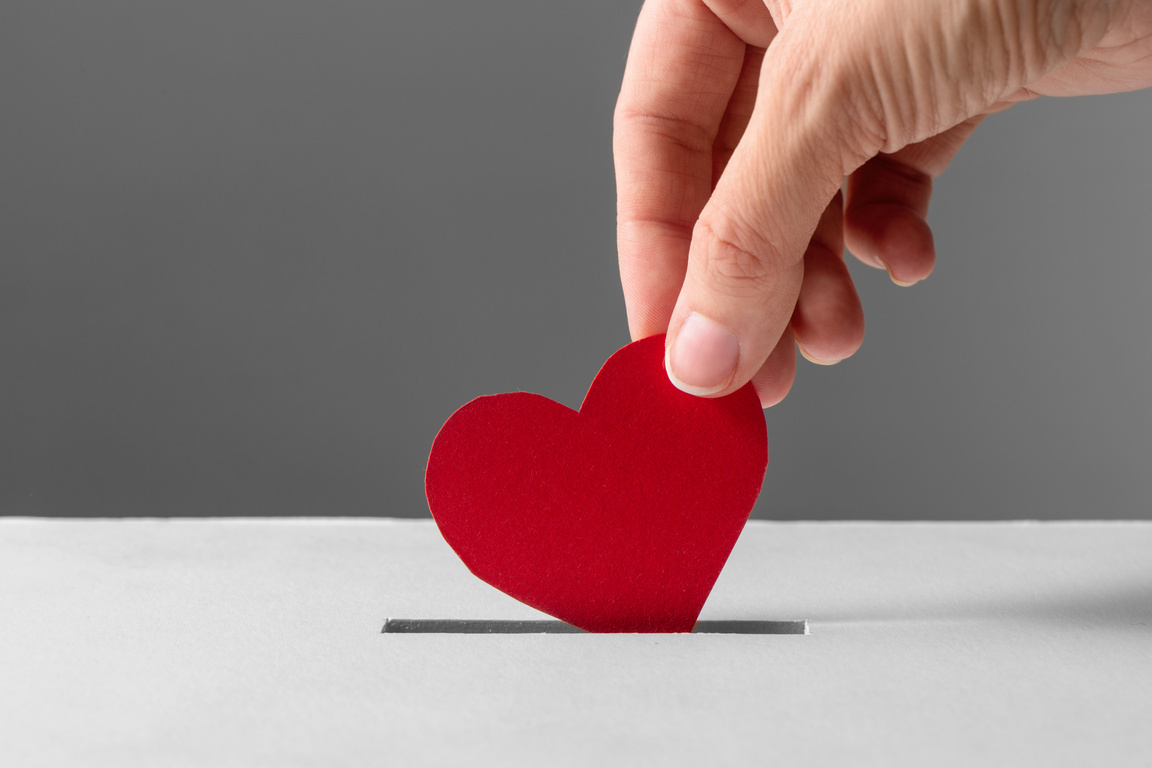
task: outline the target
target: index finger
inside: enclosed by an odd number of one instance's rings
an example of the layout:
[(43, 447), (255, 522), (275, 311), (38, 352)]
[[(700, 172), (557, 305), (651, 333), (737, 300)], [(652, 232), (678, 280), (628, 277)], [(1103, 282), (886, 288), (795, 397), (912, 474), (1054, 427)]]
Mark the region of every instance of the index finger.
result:
[(714, 144), (730, 99), (744, 64), (745, 42), (701, 0), (649, 0), (643, 7), (635, 31), (614, 118), (614, 154), (616, 166), (618, 243), (620, 270), (632, 339), (665, 332), (685, 276), (693, 228), (712, 191)]

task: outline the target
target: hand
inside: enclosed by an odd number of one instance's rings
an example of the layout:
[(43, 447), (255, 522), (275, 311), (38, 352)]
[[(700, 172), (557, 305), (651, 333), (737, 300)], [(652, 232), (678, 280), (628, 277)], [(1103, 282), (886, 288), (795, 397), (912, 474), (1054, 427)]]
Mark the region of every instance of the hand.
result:
[(1152, 86), (1152, 2), (1136, 0), (647, 0), (635, 31), (615, 118), (620, 270), (633, 340), (667, 331), (669, 374), (674, 384), (694, 394), (720, 396), (753, 380), (765, 408), (784, 398), (796, 373), (793, 343), (813, 362), (833, 363), (854, 354), (863, 339), (863, 311), (843, 257), (845, 244), (864, 264), (886, 269), (894, 282), (907, 286), (929, 276), (936, 256), (926, 218), (932, 183), (985, 115), (1041, 95), (1064, 96), (1132, 90)]

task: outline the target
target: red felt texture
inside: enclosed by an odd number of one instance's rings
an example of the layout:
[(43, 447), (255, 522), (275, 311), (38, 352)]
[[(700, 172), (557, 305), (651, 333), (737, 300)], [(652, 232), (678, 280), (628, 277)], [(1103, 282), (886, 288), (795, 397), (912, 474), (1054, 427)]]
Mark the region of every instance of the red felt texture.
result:
[(530, 392), (480, 397), (461, 408), (446, 422), (433, 443), (425, 478), (430, 509), (443, 537), (476, 576), (516, 599), (584, 630), (595, 632), (690, 632), (748, 517), (761, 488), (768, 460), (766, 426), (758, 398), (750, 385), (722, 399), (706, 399), (685, 394), (671, 385), (664, 370), (664, 336), (654, 336), (628, 345), (612, 356), (598, 373), (579, 412)]

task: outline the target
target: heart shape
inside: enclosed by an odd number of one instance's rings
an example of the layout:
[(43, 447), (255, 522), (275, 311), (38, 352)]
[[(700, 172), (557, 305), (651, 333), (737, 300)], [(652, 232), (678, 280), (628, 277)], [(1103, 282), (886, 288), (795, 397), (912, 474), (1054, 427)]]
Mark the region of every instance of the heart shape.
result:
[(682, 393), (670, 383), (664, 370), (664, 336), (653, 336), (620, 349), (602, 366), (578, 412), (536, 394), (512, 393), (476, 398), (453, 414), (435, 437), (424, 481), (431, 512), (444, 538), (474, 575), (514, 598), (584, 630), (596, 632), (690, 632), (759, 495), (768, 461), (764, 414), (751, 384), (724, 398), (706, 399)]

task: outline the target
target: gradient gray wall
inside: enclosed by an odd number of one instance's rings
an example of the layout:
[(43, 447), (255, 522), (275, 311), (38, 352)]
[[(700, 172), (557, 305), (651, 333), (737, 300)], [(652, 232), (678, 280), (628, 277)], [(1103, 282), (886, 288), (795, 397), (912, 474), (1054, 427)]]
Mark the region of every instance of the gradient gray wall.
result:
[[(0, 24), (0, 515), (426, 515), (421, 473), (435, 431), (457, 406), (481, 394), (525, 388), (575, 406), (602, 361), (628, 339), (615, 265), (611, 114), (638, 1), (340, 2), (5, 0)], [(793, 395), (768, 413), (771, 464), (757, 516), (780, 518), (1041, 518), (1152, 517), (1152, 487), (1152, 306), (1152, 93), (1024, 105), (987, 121), (938, 184), (932, 215), (940, 255), (936, 274), (915, 289), (898, 289), (870, 269), (856, 269), (869, 331), (858, 357), (829, 369), (802, 363)]]

